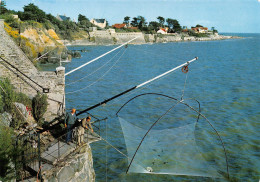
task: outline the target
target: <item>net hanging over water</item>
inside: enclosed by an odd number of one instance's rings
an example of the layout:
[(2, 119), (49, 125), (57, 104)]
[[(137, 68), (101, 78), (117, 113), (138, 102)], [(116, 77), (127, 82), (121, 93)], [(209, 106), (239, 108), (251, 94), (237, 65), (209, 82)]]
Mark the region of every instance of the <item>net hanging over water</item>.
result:
[[(212, 136), (207, 135), (211, 132), (203, 129), (201, 126), (197, 126), (198, 122), (196, 120), (197, 116), (188, 112), (189, 108), (184, 108), (187, 107), (180, 103), (178, 104), (183, 106), (178, 106), (173, 113), (171, 113), (156, 125), (147, 133), (149, 127), (145, 124), (148, 120), (144, 119), (150, 116), (145, 114), (142, 117), (140, 114), (138, 118), (133, 118), (118, 116), (119, 121), (121, 125), (126, 145), (129, 167), (128, 172), (133, 173), (169, 174), (174, 175), (200, 176), (207, 177), (221, 178), (224, 176), (219, 169), (224, 167), (223, 162), (223, 156), (219, 156), (214, 159), (214, 153), (220, 153), (212, 146), (207, 146), (207, 142), (214, 142)], [(168, 127), (161, 127), (161, 122), (168, 121)], [(199, 134), (195, 134), (195, 130), (199, 132)], [(178, 110), (181, 110), (179, 114), (177, 114)], [(169, 125), (171, 123), (175, 123), (175, 125)], [(201, 140), (201, 144), (197, 144), (200, 142)]]

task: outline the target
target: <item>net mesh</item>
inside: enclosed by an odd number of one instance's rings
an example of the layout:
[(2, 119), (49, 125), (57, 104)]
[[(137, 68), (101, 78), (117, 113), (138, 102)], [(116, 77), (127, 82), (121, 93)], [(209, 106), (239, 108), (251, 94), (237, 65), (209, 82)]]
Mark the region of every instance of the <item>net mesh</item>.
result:
[[(203, 122), (199, 123), (196, 121), (197, 115), (189, 113), (187, 107), (177, 107), (174, 112), (167, 114), (164, 119), (155, 125), (145, 137), (138, 150), (137, 149), (140, 143), (150, 127), (152, 123), (147, 120), (152, 120), (154, 121), (159, 118), (159, 114), (156, 118), (152, 118), (145, 114), (141, 115), (139, 112), (139, 118), (129, 117), (126, 115), (118, 117), (121, 125), (127, 150), (128, 160), (130, 167), (128, 172), (135, 173), (169, 174), (174, 175), (180, 175), (197, 176), (221, 178), (223, 177), (220, 169), (224, 169), (223, 158), (222, 154), (215, 158), (216, 154), (224, 153), (220, 147), (215, 147), (218, 145), (216, 136), (212, 137), (213, 133), (209, 133), (212, 131), (203, 130)], [(132, 164), (131, 160), (134, 157)], [(203, 140), (204, 137), (207, 140)], [(195, 133), (196, 131), (200, 133)]]

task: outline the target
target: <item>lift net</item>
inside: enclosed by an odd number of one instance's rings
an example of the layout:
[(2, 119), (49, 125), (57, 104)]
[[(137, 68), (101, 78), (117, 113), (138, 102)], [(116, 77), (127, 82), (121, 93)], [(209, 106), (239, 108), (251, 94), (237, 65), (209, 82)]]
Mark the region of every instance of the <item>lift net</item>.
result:
[[(137, 173), (169, 174), (174, 175), (202, 176), (207, 177), (214, 177), (219, 178), (223, 176), (220, 173), (220, 169), (225, 170), (223, 163), (222, 148), (218, 146), (216, 151), (214, 146), (218, 145), (216, 142), (216, 136), (212, 137), (213, 133), (204, 126), (197, 126), (197, 115), (188, 112), (189, 108), (184, 108), (183, 104), (179, 104), (177, 108), (154, 126), (144, 139), (137, 152), (137, 149), (144, 136), (151, 125), (150, 120), (155, 120), (159, 118), (159, 116), (152, 116), (144, 114), (144, 113), (137, 118), (125, 116), (123, 117), (118, 117), (121, 125), (127, 150), (128, 159), (128, 163), (131, 164), (128, 172)], [(176, 114), (181, 110), (180, 115)], [(215, 152), (219, 156), (215, 157)], [(134, 155), (132, 163), (130, 162)], [(194, 134), (196, 130), (198, 133)]]

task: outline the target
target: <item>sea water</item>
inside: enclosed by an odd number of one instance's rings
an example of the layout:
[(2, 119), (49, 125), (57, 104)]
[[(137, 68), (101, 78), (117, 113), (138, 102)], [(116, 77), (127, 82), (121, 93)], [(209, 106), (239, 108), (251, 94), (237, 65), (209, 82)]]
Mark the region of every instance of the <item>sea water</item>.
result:
[[(180, 99), (182, 95), (185, 81), (184, 98), (195, 98), (200, 101), (203, 114), (209, 119), (219, 132), (226, 146), (229, 165), (230, 178), (236, 181), (260, 181), (260, 150), (259, 146), (260, 128), (260, 34), (234, 34), (245, 38), (216, 41), (183, 42), (160, 44), (130, 45), (102, 58), (71, 74), (66, 77), (66, 109), (74, 108), (82, 110), (135, 86), (196, 57), (200, 59), (190, 64), (188, 74), (182, 73), (180, 69), (165, 77), (145, 87), (135, 90), (89, 112), (101, 119), (107, 117), (107, 121), (100, 122), (101, 136), (122, 152), (127, 154), (123, 133), (118, 120), (115, 115), (117, 111), (126, 101), (139, 94), (150, 92), (165, 94)], [(216, 181), (223, 181), (224, 179), (170, 175), (165, 175), (129, 173), (125, 174), (128, 164), (127, 158), (102, 141), (91, 144), (97, 181)], [(85, 47), (68, 47), (73, 50), (88, 49), (87, 53), (83, 51), (81, 59), (73, 59), (71, 63), (64, 64), (67, 72), (116, 47), (117, 46), (87, 46)], [(141, 101), (138, 107), (129, 108), (125, 110), (133, 115), (145, 107)], [(155, 114), (157, 110), (146, 107), (146, 112), (150, 110), (151, 114)]]

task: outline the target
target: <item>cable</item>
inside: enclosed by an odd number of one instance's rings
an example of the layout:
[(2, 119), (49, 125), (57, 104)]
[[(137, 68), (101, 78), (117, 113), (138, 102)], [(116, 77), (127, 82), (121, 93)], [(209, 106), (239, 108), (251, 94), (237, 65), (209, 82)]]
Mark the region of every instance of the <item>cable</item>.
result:
[(67, 86), (75, 83), (89, 76), (90, 76), (102, 68), (106, 65), (112, 60), (113, 60), (113, 58), (117, 56), (124, 48), (120, 49), (117, 53), (118, 54), (116, 54), (108, 61), (103, 65), (91, 73), (83, 77), (82, 78), (75, 81), (71, 82), (65, 85)]
[(116, 64), (121, 58), (124, 54), (126, 50), (126, 48), (122, 54), (118, 59), (105, 73), (98, 79), (92, 83), (81, 89), (76, 90), (76, 91), (69, 92), (66, 94), (70, 94), (78, 92), (84, 90), (89, 87), (93, 85), (103, 78)]

